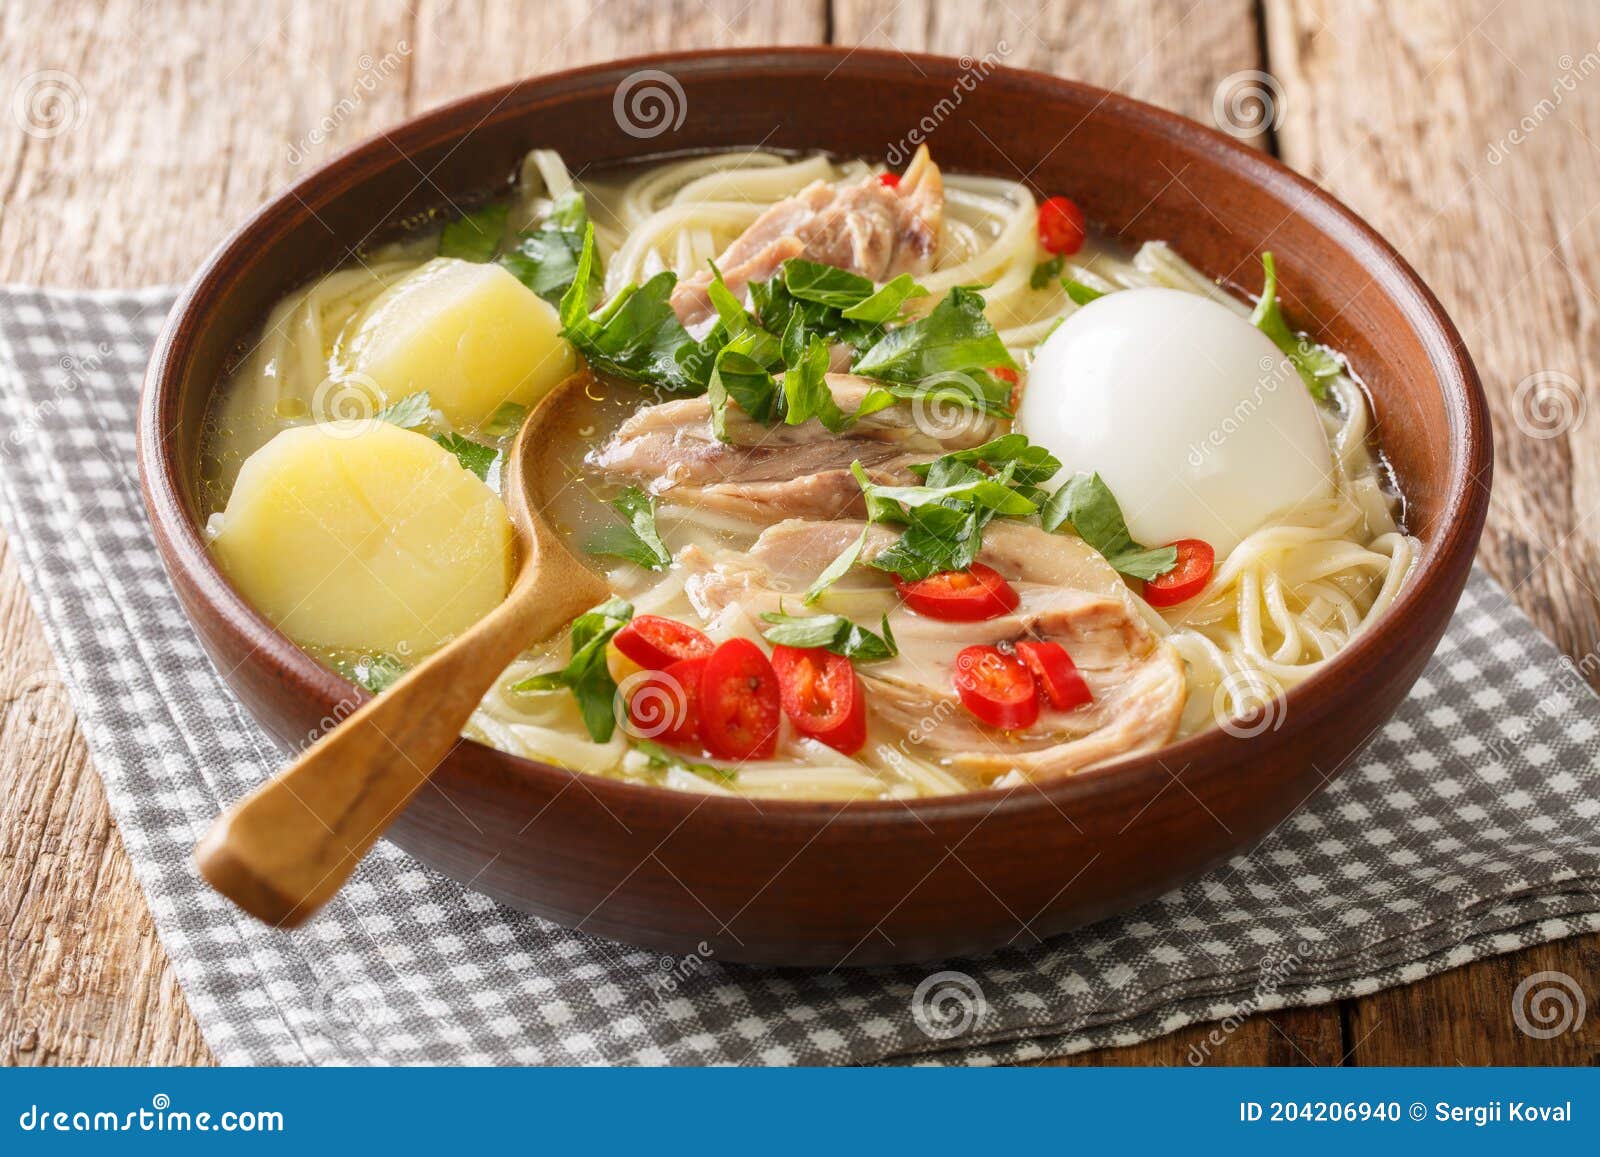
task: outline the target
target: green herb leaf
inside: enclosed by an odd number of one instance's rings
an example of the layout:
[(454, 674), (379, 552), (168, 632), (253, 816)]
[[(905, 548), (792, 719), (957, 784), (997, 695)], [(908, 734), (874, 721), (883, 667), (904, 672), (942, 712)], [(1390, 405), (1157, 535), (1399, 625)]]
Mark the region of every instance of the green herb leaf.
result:
[(586, 728), (595, 742), (604, 743), (612, 737), (616, 723), (614, 702), (617, 689), (606, 662), (606, 644), (633, 616), (633, 606), (614, 595), (605, 602), (577, 617), (572, 624), (570, 635), (571, 656), (566, 666), (559, 670), (537, 674), (512, 685), (511, 690), (519, 692), (569, 689), (574, 693)]
[(1132, 540), (1119, 505), (1100, 475), (1080, 473), (1053, 495), (1040, 513), (1043, 528), (1052, 533), (1068, 522), (1083, 540), (1106, 557), (1115, 570), (1132, 577), (1150, 579), (1170, 571), (1176, 563), (1177, 553), (1174, 547), (1146, 548)]
[(729, 442), (726, 406), (730, 400), (754, 420), (766, 423), (774, 420), (778, 410), (780, 391), (770, 370), (731, 344), (717, 355), (708, 387), (708, 398), (711, 407), (713, 431), (718, 440)]
[(712, 365), (699, 346), (682, 327), (668, 300), (677, 280), (671, 272), (662, 272), (643, 284), (624, 287), (597, 313), (590, 315), (588, 287), (596, 266), (592, 223), (586, 229), (574, 279), (558, 305), (563, 336), (573, 343), (596, 369), (628, 380), (653, 384), (673, 393), (698, 394), (705, 392)]
[[(992, 367), (1018, 368), (984, 313), (984, 298), (974, 289), (957, 286), (924, 318), (885, 332), (881, 338), (854, 361), (854, 373), (895, 383), (912, 384), (929, 379), (947, 379), (953, 375), (968, 375), (980, 381), (992, 381), (986, 371)], [(1003, 398), (986, 407), (997, 414), (1006, 412)]]
[(993, 470), (1012, 466), (1012, 482), (1019, 486), (1045, 483), (1061, 469), (1061, 462), (1043, 447), (1030, 443), (1026, 436), (1019, 433), (1009, 433), (972, 448), (949, 453), (932, 463), (911, 465), (911, 472), (924, 479), (939, 474), (939, 464), (956, 462), (972, 466), (987, 465)]
[(793, 258), (770, 280), (748, 286), (753, 309), (766, 331), (784, 335), (784, 363), (796, 363), (814, 335), (831, 344), (840, 342), (860, 351), (881, 337), (885, 322), (896, 315), (905, 298), (926, 293), (905, 274), (875, 292), (870, 280), (833, 267)]
[(463, 467), (475, 474), (481, 480), (487, 481), (491, 468), (495, 465), (500, 453), (495, 447), (476, 442), (454, 432), (447, 432), (435, 436), (434, 441), (454, 455)]
[(871, 526), (870, 520), (853, 544), (845, 548), (819, 575), (813, 582), (804, 595), (803, 602), (808, 605), (813, 603), (832, 585), (856, 564), (864, 548)]
[[(573, 189), (557, 199), (551, 213), (538, 228), (523, 233), (499, 262), (532, 291), (554, 304), (561, 300), (577, 279), (588, 220), (583, 194)], [(601, 293), (603, 281), (596, 261), (591, 261), (584, 271), (587, 301), (592, 301)]]
[(527, 416), (528, 410), (525, 406), (512, 402), (504, 402), (496, 409), (482, 427), (482, 432), (492, 437), (504, 437), (519, 430)]
[(406, 396), (378, 411), (376, 417), (380, 420), (397, 426), (404, 429), (414, 429), (425, 424), (429, 419), (431, 412), (431, 399), (428, 391), (420, 391)]
[(874, 293), (874, 283), (869, 279), (836, 267), (798, 258), (792, 258), (783, 263), (782, 274), (785, 288), (795, 298), (836, 308), (842, 311), (870, 299)]
[(981, 548), (983, 527), (993, 515), (973, 505), (961, 506), (934, 505), (913, 508), (907, 512), (905, 528), (899, 539), (877, 555), (870, 563), (874, 568), (898, 575), (908, 581), (916, 581), (941, 572), (968, 570)]
[(509, 209), (508, 202), (501, 201), (488, 204), (447, 224), (441, 232), (438, 251), (439, 256), (460, 259), (479, 263), (491, 261), (499, 250), (504, 235)]
[(760, 617), (773, 628), (764, 633), (770, 643), (800, 648), (822, 648), (845, 657), (864, 662), (880, 661), (895, 657), (899, 653), (886, 616), (881, 617), (881, 636), (859, 626), (847, 618), (834, 614), (824, 614), (809, 616), (792, 616), (784, 613), (780, 611), (763, 613)]
[(1277, 299), (1277, 278), (1273, 254), (1267, 252), (1262, 254), (1264, 281), (1262, 293), (1250, 319), (1289, 359), (1314, 397), (1320, 400), (1326, 396), (1329, 381), (1341, 374), (1343, 367), (1333, 353), (1291, 329), (1283, 315)]
[(877, 290), (870, 296), (842, 310), (842, 317), (849, 320), (866, 322), (875, 325), (883, 325), (898, 317), (905, 302), (912, 298), (928, 296), (928, 290), (916, 283), (910, 274), (900, 274)]
[(1038, 505), (1009, 486), (1014, 467), (1008, 465), (999, 475), (990, 476), (964, 463), (944, 458), (935, 462), (934, 468), (940, 468), (937, 476), (930, 470), (929, 478), (935, 484), (920, 486), (885, 486), (873, 483), (861, 472), (858, 477), (864, 492), (877, 501), (896, 503), (909, 508), (965, 502), (1002, 516), (1023, 517), (1037, 512)]
[(1098, 290), (1076, 280), (1067, 279), (1062, 282), (1063, 286), (1068, 296), (1077, 305), (1081, 306), (1106, 295), (1105, 291)]
[(826, 381), (829, 359), (827, 344), (819, 337), (812, 337), (807, 347), (794, 364), (788, 365), (782, 380), (785, 422), (790, 425), (798, 425), (815, 417), (828, 431), (836, 433), (844, 429), (854, 419), (838, 406)]
[(619, 557), (650, 570), (664, 570), (672, 561), (671, 553), (662, 542), (657, 529), (654, 500), (637, 486), (629, 486), (610, 502), (612, 506), (628, 523), (607, 527), (592, 539), (586, 548), (590, 554)]
[(725, 768), (704, 762), (690, 760), (651, 740), (636, 736), (631, 741), (633, 747), (645, 755), (652, 768), (678, 768), (716, 782), (726, 782), (734, 780), (738, 774), (736, 768)]
[(1046, 288), (1061, 275), (1065, 262), (1064, 255), (1056, 255), (1048, 260), (1035, 265), (1030, 276), (1030, 288), (1034, 290), (1042, 290)]

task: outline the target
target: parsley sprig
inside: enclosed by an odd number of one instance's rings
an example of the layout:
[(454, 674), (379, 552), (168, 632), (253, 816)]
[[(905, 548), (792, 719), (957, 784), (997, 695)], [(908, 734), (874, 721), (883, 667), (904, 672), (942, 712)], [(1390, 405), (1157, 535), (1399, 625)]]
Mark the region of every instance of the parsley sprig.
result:
[(1250, 319), (1289, 359), (1314, 397), (1320, 400), (1325, 398), (1329, 382), (1343, 372), (1343, 366), (1332, 352), (1293, 330), (1283, 315), (1278, 300), (1275, 261), (1270, 251), (1262, 254), (1264, 277), (1262, 293)]
[(586, 548), (590, 554), (622, 558), (650, 570), (663, 570), (672, 563), (672, 555), (661, 539), (656, 524), (655, 501), (638, 486), (628, 486), (612, 499), (611, 505), (625, 521), (604, 528), (589, 541)]
[(1133, 540), (1116, 499), (1097, 474), (1077, 474), (1052, 495), (1043, 488), (1062, 467), (1053, 454), (1013, 432), (966, 450), (953, 452), (911, 469), (923, 480), (920, 486), (891, 486), (874, 483), (858, 461), (851, 466), (865, 497), (868, 518), (860, 536), (829, 564), (805, 593), (809, 604), (858, 563), (874, 524), (899, 525), (900, 537), (869, 561), (869, 565), (913, 582), (937, 573), (969, 569), (981, 551), (983, 529), (997, 517), (1027, 519), (1037, 514), (1044, 529), (1055, 533), (1068, 525), (1122, 574), (1146, 580), (1169, 571), (1177, 560), (1173, 547), (1147, 548)]
[(863, 662), (887, 660), (898, 655), (899, 651), (885, 613), (880, 622), (880, 634), (876, 634), (837, 614), (795, 616), (784, 613), (780, 604), (780, 611), (763, 613), (760, 618), (771, 626), (765, 633), (766, 639), (773, 644), (801, 648), (821, 648), (844, 657)]
[(606, 647), (610, 640), (633, 616), (633, 605), (618, 597), (614, 596), (574, 619), (570, 631), (570, 660), (559, 670), (537, 674), (513, 684), (510, 689), (517, 692), (546, 691), (567, 688), (573, 692), (586, 728), (595, 742), (603, 743), (611, 740), (616, 724), (614, 704), (617, 688), (606, 661)]

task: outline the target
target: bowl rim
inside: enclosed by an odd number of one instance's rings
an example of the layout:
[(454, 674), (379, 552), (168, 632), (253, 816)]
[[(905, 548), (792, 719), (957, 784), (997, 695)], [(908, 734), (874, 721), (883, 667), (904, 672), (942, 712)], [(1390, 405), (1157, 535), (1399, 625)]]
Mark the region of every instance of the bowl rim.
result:
[[(187, 471), (159, 426), (163, 402), (176, 387), (195, 331), (231, 279), (223, 271), (240, 252), (259, 249), (288, 218), (346, 183), (345, 172), (458, 135), (453, 125), (467, 109), (483, 109), (478, 126), (496, 118), (519, 90), (536, 89), (550, 95), (596, 88), (648, 67), (687, 77), (747, 66), (798, 72), (852, 68), (874, 75), (902, 74), (911, 67), (936, 76), (960, 76), (963, 65), (954, 57), (882, 49), (800, 45), (665, 52), (632, 56), (524, 78), (448, 102), (384, 129), (338, 153), (264, 203), (215, 247), (181, 290), (152, 350), (139, 402), (137, 450), (145, 505), (172, 579), (186, 581), (201, 601), (301, 694), (325, 704), (363, 701), (369, 693), (317, 662), (246, 602), (217, 568), (185, 501)], [(1370, 284), (1390, 297), (1417, 329), (1448, 413), (1447, 488), (1433, 541), (1425, 543), (1394, 605), (1320, 670), (1284, 693), (1282, 715), (1313, 724), (1340, 704), (1339, 683), (1358, 666), (1396, 657), (1398, 627), (1471, 564), (1488, 506), (1494, 453), (1487, 398), (1464, 342), (1435, 295), (1393, 246), (1349, 207), (1275, 158), (1175, 112), (1081, 81), (1000, 65), (986, 75), (1052, 99), (1067, 93), (1171, 140), (1220, 152), (1239, 178), (1296, 204), (1296, 211), (1375, 271)], [(1238, 739), (1214, 727), (1144, 754), (1126, 756), (1053, 782), (906, 799), (801, 801), (692, 793), (573, 771), (465, 739), (461, 743), (529, 780), (546, 780), (555, 794), (577, 780), (606, 808), (653, 805), (687, 813), (705, 807), (746, 824), (913, 824), (921, 826), (1032, 809), (1086, 803), (1143, 777), (1164, 789), (1189, 766), (1222, 766), (1265, 757), (1308, 723)]]

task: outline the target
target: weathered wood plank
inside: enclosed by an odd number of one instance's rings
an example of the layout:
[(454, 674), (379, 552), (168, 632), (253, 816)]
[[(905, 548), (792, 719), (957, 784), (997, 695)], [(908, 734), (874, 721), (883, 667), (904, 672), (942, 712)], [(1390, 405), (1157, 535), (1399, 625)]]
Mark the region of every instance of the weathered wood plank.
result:
[[(417, 110), (523, 74), (675, 46), (818, 40), (825, 30), (824, 4), (646, 3), (592, 5), (574, 0), (533, 19), (526, 6), (380, 2), (325, 6), (278, 0), (246, 23), (221, 6), (164, 6), (112, 0), (104, 8), (0, 6), (0, 86), (9, 100), (20, 86), (36, 96), (32, 121), (33, 135), (7, 119), (0, 133), (0, 279), (60, 285), (129, 286), (182, 279), (223, 235), (287, 182), (333, 153)], [(12, 559), (0, 569), (0, 917), (6, 930), (0, 1016), (5, 1062), (74, 1064), (201, 1063), (210, 1059), (160, 946)]]
[(1088, 1052), (1054, 1062), (1061, 1065), (1202, 1067), (1207, 1066), (1333, 1066), (1344, 1061), (1340, 1016), (1336, 1005), (1313, 1008), (1284, 1010), (1247, 1017), (1239, 1022), (1225, 1021), (1187, 1027), (1157, 1039), (1130, 1046)]
[[(1268, 56), (1285, 95), (1277, 142), (1285, 160), (1333, 190), (1392, 240), (1441, 298), (1469, 344), (1492, 403), (1497, 444), (1494, 501), (1480, 558), (1542, 630), (1553, 637), (1597, 687), (1600, 598), (1600, 413), (1600, 296), (1600, 10), (1581, 0), (1518, 6), (1483, 0), (1446, 6), (1417, 0), (1379, 5), (1348, 0), (1266, 0)], [(1600, 1046), (1600, 1023), (1544, 1041), (1519, 1031), (1510, 1012), (1519, 982), (1540, 971), (1563, 972), (1593, 1000), (1600, 991), (1600, 937), (1591, 936), (1524, 951), (1353, 1002), (1348, 1011), (1356, 1064), (1592, 1063)]]
[(1214, 94), (1220, 82), (1237, 71), (1258, 67), (1258, 42), (1253, 0), (1195, 3), (1191, 0), (1122, 0), (1093, 4), (1056, 0), (1024, 4), (941, 3), (936, 0), (836, 0), (834, 7), (834, 42), (981, 58), (991, 51), (1006, 66), (1038, 70), (1112, 88), (1210, 123)]
[[(64, 93), (71, 128), (49, 138), (0, 126), (0, 279), (58, 284), (129, 285), (181, 278), (221, 235), (305, 167), (406, 114), (516, 76), (671, 46), (819, 41), (828, 23), (825, 3), (564, 2), (531, 17), (516, 3), (361, 2), (332, 9), (279, 0), (247, 28), (221, 10), (112, 0), (103, 7), (0, 8), (0, 91), (8, 96), (41, 71), (69, 76), (31, 80), (29, 91)], [(1540, 624), (1580, 658), (1600, 639), (1593, 513), (1600, 502), (1595, 418), (1551, 440), (1522, 435), (1513, 416), (1537, 428), (1539, 411), (1515, 387), (1538, 371), (1595, 381), (1595, 202), (1600, 199), (1600, 82), (1583, 63), (1600, 42), (1600, 21), (1580, 2), (1492, 12), (1492, 0), (1458, 8), (1267, 0), (1269, 60), (1287, 95), (1278, 143), (1288, 162), (1326, 182), (1402, 245), (1462, 324), (1494, 395), (1502, 447), (1486, 559)], [(187, 1063), (209, 1059), (160, 948), (11, 558), (0, 554), (0, 912), (6, 930), (0, 1021), (7, 1063)], [(838, 41), (979, 56), (1006, 41), (1005, 61), (1109, 85), (1209, 122), (1218, 83), (1260, 64), (1252, 1), (1124, 0), (1112, 6), (1057, 2), (1023, 6), (836, 0), (831, 18)], [(1592, 1031), (1541, 1042), (1523, 1036), (1503, 1014), (1518, 983), (1534, 971), (1565, 971), (1595, 994), (1597, 937), (1524, 952), (1351, 1004), (1348, 1039), (1359, 1062), (1594, 1060)], [(1338, 1063), (1347, 1044), (1335, 1009), (1256, 1016), (1208, 1050), (1212, 1063)], [(1189, 1063), (1217, 1028), (1197, 1026), (1138, 1047), (1084, 1055), (1077, 1063)], [(1525, 115), (1539, 122), (1497, 162), (1487, 157)], [(1578, 87), (1541, 112), (1564, 74), (1583, 68)]]

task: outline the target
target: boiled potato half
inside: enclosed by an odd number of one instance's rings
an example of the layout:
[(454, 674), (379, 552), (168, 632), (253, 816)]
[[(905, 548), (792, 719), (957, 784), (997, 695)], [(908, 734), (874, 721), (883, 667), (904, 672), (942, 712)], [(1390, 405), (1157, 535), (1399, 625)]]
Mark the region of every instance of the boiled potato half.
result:
[(576, 368), (576, 354), (561, 336), (557, 311), (498, 264), (436, 257), (385, 290), (363, 311), (341, 359), (345, 373), (370, 378), (387, 404), (424, 389), (455, 429), (472, 429), (485, 423), (504, 402), (531, 406)]
[(247, 599), (300, 646), (392, 653), (411, 662), (475, 623), (504, 599), (512, 577), (512, 530), (503, 503), (491, 489), (430, 438), (381, 421), (332, 423), (284, 430), (244, 461), (225, 511), (212, 523), (212, 548), (224, 571)]

